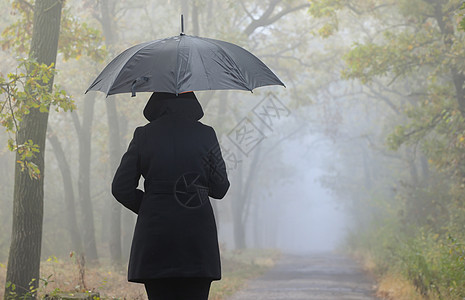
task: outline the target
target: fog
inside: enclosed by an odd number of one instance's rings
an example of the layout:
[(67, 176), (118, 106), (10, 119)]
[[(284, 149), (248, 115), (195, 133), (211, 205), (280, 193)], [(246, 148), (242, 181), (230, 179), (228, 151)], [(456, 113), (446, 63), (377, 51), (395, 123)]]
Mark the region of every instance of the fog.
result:
[[(187, 0), (81, 1), (67, 1), (63, 17), (54, 81), (63, 89), (65, 107), (50, 107), (45, 148), (37, 152), (45, 155), (43, 203), (42, 260), (54, 255), (63, 259), (78, 248), (92, 261), (110, 261), (116, 265), (127, 261), (137, 216), (117, 203), (109, 190), (120, 159), (128, 147), (136, 127), (148, 124), (141, 113), (151, 94), (139, 91), (134, 99), (129, 93), (107, 96), (93, 91), (83, 95), (89, 85), (115, 56), (131, 46), (144, 42), (180, 35), (180, 14), (184, 15), (185, 33), (234, 43), (250, 51), (268, 66), (287, 86), (263, 86), (250, 92), (233, 90), (195, 91), (204, 111), (201, 122), (215, 128), (232, 186), (223, 200), (211, 200), (217, 223), (221, 251), (240, 251), (244, 249), (277, 249), (284, 253), (302, 254), (338, 252), (343, 254), (368, 253), (382, 265), (403, 265), (394, 257), (408, 257), (422, 249), (426, 261), (436, 262), (434, 258), (447, 256), (449, 244), (463, 239), (464, 194), (465, 70), (464, 25), (459, 1), (349, 1), (301, 0), (239, 1)], [(0, 8), (9, 12), (0, 16), (1, 46), (0, 145), (0, 263), (7, 262), (12, 236), (14, 190), (30, 187), (15, 181), (15, 166), (23, 166), (33, 178), (36, 157), (15, 157), (15, 149), (27, 149), (27, 144), (16, 145), (16, 124), (21, 124), (21, 107), (31, 108), (22, 99), (23, 83), (14, 82), (10, 73), (25, 76), (17, 58), (28, 58), (32, 22), (30, 6), (21, 1), (2, 1)], [(69, 99), (74, 100), (75, 110), (63, 111), (70, 106)], [(410, 274), (417, 268), (413, 267), (403, 273)]]
[[(229, 6), (228, 1), (215, 2), (215, 8), (218, 12), (235, 14), (235, 18), (227, 21), (213, 15), (209, 6), (190, 4), (186, 1), (172, 1), (164, 5), (165, 15), (157, 7), (157, 1), (130, 9), (122, 1), (107, 9), (122, 9), (126, 15), (136, 18), (146, 15), (150, 7), (156, 15), (141, 20), (142, 32), (129, 25), (125, 16), (113, 24), (115, 32), (110, 33), (96, 20), (87, 15), (81, 16), (98, 28), (103, 28), (102, 33), (116, 35), (121, 43), (110, 52), (117, 53), (136, 43), (177, 34), (180, 13), (184, 14), (186, 32), (239, 43), (265, 61), (285, 83), (286, 87), (261, 87), (252, 93), (237, 91), (197, 92), (206, 115), (201, 121), (214, 127), (221, 142), (221, 147), (227, 164), (231, 187), (225, 199), (220, 201), (212, 200), (218, 222), (220, 244), (225, 249), (256, 248), (275, 248), (292, 253), (330, 252), (343, 247), (350, 220), (343, 198), (335, 189), (323, 183), (325, 176), (334, 175), (332, 166), (339, 154), (337, 133), (343, 121), (359, 114), (359, 108), (343, 117), (339, 100), (360, 87), (357, 83), (353, 88), (339, 78), (339, 59), (330, 60), (344, 45), (338, 41), (342, 38), (350, 44), (352, 32), (345, 30), (331, 38), (323, 39), (313, 32), (322, 24), (322, 20), (310, 17), (305, 0), (295, 4), (296, 10), (290, 10), (268, 26), (255, 25), (246, 21), (248, 11), (252, 18), (267, 18), (263, 11), (278, 4), (250, 4)], [(81, 94), (105, 64), (85, 61), (93, 72), (82, 72), (80, 62), (59, 60), (62, 70), (57, 76), (57, 81), (65, 85), (74, 96), (77, 109), (74, 113), (54, 112), (50, 115), (49, 127), (58, 137), (69, 165), (76, 205), (86, 197), (77, 181), (83, 175), (78, 163), (83, 157), (90, 156), (90, 200), (94, 210), (95, 233), (100, 255), (107, 256), (111, 231), (108, 225), (113, 218), (106, 208), (114, 200), (108, 192), (115, 166), (109, 153), (108, 143), (112, 125), (106, 119), (105, 101), (113, 101), (119, 110), (120, 142), (119, 156), (124, 152), (135, 128), (146, 124), (141, 112), (150, 94), (140, 92), (135, 99), (129, 99), (129, 95), (105, 97), (98, 93), (91, 92), (84, 98)], [(69, 217), (62, 200), (68, 187), (63, 187), (56, 147), (52, 149), (49, 141), (46, 151), (46, 163), (44, 235), (42, 257), (67, 254), (72, 248), (65, 225), (51, 235), (51, 230)], [(5, 260), (10, 238), (13, 166), (12, 154), (2, 150), (3, 178), (2, 182), (3, 220), (1, 258)], [(89, 116), (83, 104), (92, 101), (95, 110), (91, 129), (91, 152), (80, 153), (81, 138), (70, 125)], [(136, 218), (129, 211), (122, 210), (122, 241), (123, 256), (127, 257), (133, 228)], [(246, 146), (234, 139), (234, 131), (242, 127), (255, 128), (257, 142)], [(100, 7), (71, 1), (70, 6), (74, 14), (79, 15), (79, 8), (88, 13)], [(76, 206), (79, 230), (88, 232), (87, 222), (82, 223), (87, 213), (82, 206)], [(66, 77), (74, 72), (80, 73), (73, 86)], [(153, 25), (152, 17), (166, 20), (163, 27)], [(14, 17), (10, 16), (2, 24), (4, 29)], [(238, 27), (228, 34), (225, 26)], [(289, 9), (284, 2), (277, 5)], [(2, 132), (2, 141), (9, 137)], [(108, 54), (107, 61), (116, 54)], [(4, 72), (11, 71), (5, 65)]]
[[(292, 167), (292, 173), (283, 178), (276, 177), (267, 189), (261, 189), (256, 192), (257, 203), (252, 204), (251, 214), (254, 220), (248, 223), (258, 223), (261, 229), (256, 237), (257, 231), (254, 231), (254, 224), (248, 224), (247, 231), (251, 233), (248, 237), (248, 243), (255, 246), (280, 249), (283, 253), (304, 254), (340, 251), (350, 224), (343, 206), (329, 190), (323, 186), (320, 180), (325, 173), (325, 161), (331, 158), (331, 141), (323, 141), (321, 137), (307, 135), (298, 137), (285, 143), (279, 148), (282, 152), (282, 163)], [(229, 247), (234, 246), (233, 231), (232, 225), (220, 219), (220, 242)], [(274, 160), (265, 159), (265, 163), (272, 165)], [(219, 207), (230, 204), (219, 202)], [(235, 201), (229, 199), (224, 201)]]
[(330, 145), (315, 146), (303, 152), (305, 141), (311, 142), (316, 139), (310, 136), (285, 146), (286, 157), (285, 161), (295, 166), (300, 166), (296, 171), (296, 176), (290, 179), (291, 183), (276, 191), (277, 198), (285, 202), (278, 218), (279, 226), (276, 246), (286, 252), (291, 253), (306, 254), (314, 252), (332, 252), (341, 248), (349, 225), (347, 216), (341, 205), (330, 191), (322, 186), (319, 180), (324, 173), (324, 161), (331, 158), (327, 156)]

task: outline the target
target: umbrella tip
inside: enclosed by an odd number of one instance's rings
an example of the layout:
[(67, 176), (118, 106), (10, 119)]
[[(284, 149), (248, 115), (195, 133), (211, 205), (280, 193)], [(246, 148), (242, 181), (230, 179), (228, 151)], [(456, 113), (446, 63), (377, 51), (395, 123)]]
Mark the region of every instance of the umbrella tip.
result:
[(180, 35), (184, 35), (184, 23), (183, 14), (181, 14), (181, 31)]

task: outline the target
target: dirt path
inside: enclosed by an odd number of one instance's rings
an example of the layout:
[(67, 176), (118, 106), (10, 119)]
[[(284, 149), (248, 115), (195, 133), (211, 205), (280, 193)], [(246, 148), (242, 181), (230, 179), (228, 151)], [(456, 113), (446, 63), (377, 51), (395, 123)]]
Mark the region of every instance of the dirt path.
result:
[(314, 300), (325, 300), (329, 299), (334, 300), (347, 300), (351, 299), (364, 300), (372, 300), (377, 299), (374, 295), (374, 281), (367, 277), (356, 263), (346, 257), (334, 254), (314, 254), (305, 256), (291, 255), (283, 255), (275, 267), (261, 277), (250, 281), (245, 288), (226, 300)]

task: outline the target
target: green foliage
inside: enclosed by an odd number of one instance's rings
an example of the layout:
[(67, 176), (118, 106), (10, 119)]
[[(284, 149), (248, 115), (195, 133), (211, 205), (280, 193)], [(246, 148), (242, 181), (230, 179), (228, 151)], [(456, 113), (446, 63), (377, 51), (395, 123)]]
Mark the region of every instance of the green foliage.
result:
[[(35, 279), (32, 279), (29, 284), (29, 286), (26, 293), (20, 295), (18, 291), (17, 292), (18, 287), (14, 283), (8, 282), (6, 283), (5, 287), (9, 294), (5, 295), (5, 300), (23, 300), (30, 299), (31, 297), (35, 298), (38, 293), (42, 294), (49, 284), (55, 282), (50, 278), (54, 277), (52, 273), (45, 278), (39, 278), (40, 283), (38, 287), (34, 287)], [(47, 299), (54, 299), (58, 296), (63, 292), (58, 288), (56, 288), (50, 292), (46, 294)]]
[(434, 267), (434, 262), (430, 260), (430, 259), (424, 249), (431, 249), (431, 247), (438, 238), (437, 234), (436, 236), (426, 238), (422, 233), (418, 233), (421, 237), (420, 239), (416, 238), (408, 238), (401, 243), (398, 250), (398, 256), (400, 260), (397, 263), (400, 270), (406, 278), (410, 280), (422, 295), (427, 296), (437, 287), (437, 278), (438, 274)]
[[(103, 43), (103, 39), (100, 32), (75, 16), (71, 13), (70, 9), (65, 7), (62, 12), (62, 18), (60, 28), (60, 36), (59, 40), (58, 51), (63, 54), (65, 60), (72, 59), (79, 59), (82, 55), (86, 55), (96, 61), (101, 61), (106, 57), (107, 53), (106, 49)], [(8, 49), (18, 54), (24, 54), (29, 52), (30, 42), (32, 34), (33, 12), (33, 3), (29, 0), (12, 0), (12, 6), (13, 12), (18, 16), (18, 20), (14, 23), (6, 27), (2, 33), (2, 40), (0, 41), (3, 51)]]
[[(375, 77), (384, 77), (388, 76), (393, 77), (393, 81), (401, 77), (406, 76), (419, 71), (423, 68), (441, 67), (442, 63), (442, 56), (441, 45), (435, 40), (433, 27), (427, 23), (421, 32), (413, 32), (409, 31), (398, 33), (387, 31), (383, 33), (383, 43), (368, 42), (363, 44), (359, 43), (354, 44), (353, 49), (343, 56), (347, 66), (342, 75), (348, 79), (356, 78), (365, 83), (369, 82)], [(428, 44), (428, 51), (422, 48), (425, 43)]]
[[(24, 117), (29, 114), (32, 109), (36, 109), (43, 113), (48, 113), (51, 106), (57, 111), (61, 110), (66, 111), (74, 110), (75, 106), (73, 101), (66, 91), (55, 85), (51, 88), (50, 83), (56, 74), (55, 66), (53, 64), (49, 66), (26, 59), (19, 59), (16, 72), (12, 72), (4, 76), (0, 73), (0, 114), (0, 123), (12, 136), (16, 134)], [(72, 14), (66, 7), (63, 11), (60, 29), (59, 52), (63, 54), (64, 59), (79, 59), (83, 54), (97, 61), (102, 61), (107, 54), (99, 31), (90, 27)], [(11, 50), (17, 54), (25, 54), (29, 52), (30, 42), (32, 34), (33, 14), (33, 1), (27, 0), (14, 0), (10, 2), (14, 13), (17, 17), (17, 21), (6, 27), (2, 33), (1, 45), (3, 50)], [(12, 151), (17, 151), (19, 158), (18, 163), (23, 171), (27, 171), (31, 178), (38, 179), (41, 175), (38, 166), (31, 161), (40, 150), (34, 142), (30, 140), (24, 143), (20, 143), (14, 138), (9, 137), (8, 148)]]
[(336, 15), (337, 10), (344, 8), (344, 2), (346, 1), (340, 0), (311, 0), (310, 2), (309, 13), (313, 16), (317, 18), (326, 17), (332, 17)]
[(83, 55), (89, 57), (95, 61), (99, 62), (104, 60), (108, 54), (105, 46), (103, 43), (103, 39), (99, 30), (93, 28), (75, 16), (72, 15), (69, 8), (65, 8), (63, 11), (63, 15), (61, 23), (61, 27), (59, 43), (58, 47), (60, 52), (63, 53), (65, 60), (72, 59), (78, 59)]
[(465, 16), (464, 18), (465, 3), (463, 3), (460, 9), (460, 13), (459, 14), (461, 18), (459, 25), (461, 29), (465, 31)]
[(406, 230), (407, 234), (399, 230), (400, 228), (387, 220), (383, 226), (370, 228), (362, 234), (351, 236), (352, 244), (357, 248), (367, 249), (372, 255), (377, 266), (375, 270), (378, 276), (389, 273), (398, 273), (411, 282), (423, 296), (433, 299), (463, 299), (465, 295), (465, 241), (463, 233), (456, 233), (455, 238), (450, 235), (442, 235), (423, 228), (411, 228)]
[[(385, 146), (401, 155), (406, 151), (424, 157), (423, 174), (395, 170), (392, 184), (397, 187), (390, 197), (366, 200), (365, 195), (354, 195), (352, 201), (363, 204), (381, 202), (385, 204), (377, 218), (362, 215), (369, 224), (349, 238), (353, 251), (369, 252), (376, 262), (376, 272), (381, 276), (388, 273), (400, 274), (412, 283), (426, 299), (465, 299), (465, 202), (465, 113), (464, 108), (465, 64), (463, 59), (465, 55), (464, 18), (465, 5), (457, 0), (437, 1), (415, 0), (383, 1), (357, 1), (357, 8), (343, 1), (320, 0), (310, 12), (315, 17), (326, 18), (328, 24), (333, 24), (332, 19), (354, 18), (349, 12), (355, 12), (361, 24), (369, 24), (371, 30), (362, 38), (358, 38), (344, 56), (345, 67), (342, 72), (343, 79), (357, 80), (373, 91), (380, 82), (383, 86), (373, 94), (372, 101), (388, 101), (398, 109), (395, 118), (398, 122), (384, 122), (388, 132)], [(420, 163), (410, 161), (409, 169), (415, 169)], [(396, 207), (393, 212), (385, 207)], [(369, 2), (374, 3), (372, 7), (368, 7)]]
[(1, 35), (2, 39), (0, 42), (3, 50), (12, 49), (18, 53), (25, 53), (29, 52), (30, 43), (30, 39), (32, 35), (33, 17), (33, 5), (31, 1), (28, 0), (24, 1), (11, 1), (12, 10), (12, 14), (18, 16), (17, 21), (10, 25), (6, 27), (3, 31)]
[(317, 18), (324, 18), (328, 21), (317, 30), (317, 34), (324, 38), (328, 37), (338, 30), (338, 25), (337, 10), (343, 8), (343, 0), (334, 0), (328, 1), (314, 0), (310, 1), (309, 13), (313, 16)]
[(354, 1), (346, 0), (309, 0), (310, 6), (308, 11), (314, 18), (323, 19), (326, 21), (316, 32), (320, 37), (326, 38), (331, 36), (339, 30), (339, 18), (338, 14), (342, 11), (349, 12), (358, 16), (367, 11), (374, 11), (380, 6), (385, 6), (387, 1), (373, 0)]
[[(5, 286), (7, 293), (5, 296), (5, 300), (25, 300), (33, 298), (35, 298), (36, 293), (37, 295), (38, 288), (33, 286), (36, 280), (36, 279), (33, 278), (30, 282), (28, 288), (24, 288), (16, 286), (15, 284), (8, 281)], [(26, 290), (25, 294), (24, 292), (19, 293), (17, 289), (24, 289)]]
[[(26, 115), (28, 115), (32, 109), (36, 109), (42, 112), (48, 112), (50, 107), (55, 107), (56, 111), (62, 110), (67, 111), (75, 108), (72, 98), (63, 90), (56, 86), (50, 93), (50, 80), (57, 73), (52, 64), (49, 66), (25, 59), (19, 59), (18, 63), (18, 67), (14, 73), (10, 73), (5, 76), (0, 75), (0, 124), (4, 127), (6, 131), (14, 135), (19, 129), (20, 123)], [(12, 151), (17, 151), (19, 159), (18, 162), (23, 170), (27, 170), (31, 178), (36, 179), (40, 177), (40, 169), (30, 160), (41, 150), (31, 139), (21, 144), (17, 139), (9, 138), (8, 143), (8, 148)]]

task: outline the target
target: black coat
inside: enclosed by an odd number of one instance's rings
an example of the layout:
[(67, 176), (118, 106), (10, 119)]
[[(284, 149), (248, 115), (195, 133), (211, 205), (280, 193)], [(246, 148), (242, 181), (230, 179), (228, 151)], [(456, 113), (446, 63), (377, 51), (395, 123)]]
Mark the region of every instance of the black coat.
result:
[[(144, 110), (144, 116), (151, 122), (144, 126), (137, 128), (126, 152), (123, 156), (112, 183), (112, 193), (119, 202), (138, 215), (131, 250), (128, 272), (128, 281), (143, 282), (147, 279), (174, 277), (203, 277), (218, 281), (221, 277), (221, 270), (216, 225), (212, 208), (205, 190), (211, 198), (222, 199), (229, 187), (224, 160), (221, 155), (217, 138), (214, 129), (197, 121), (204, 115), (202, 109), (194, 94), (193, 92), (177, 95), (166, 93), (153, 93)], [(183, 174), (187, 178), (198, 177), (194, 184), (187, 188), (183, 181)], [(141, 174), (144, 178), (144, 191), (137, 188)], [(185, 191), (195, 199), (190, 203), (184, 202)]]

